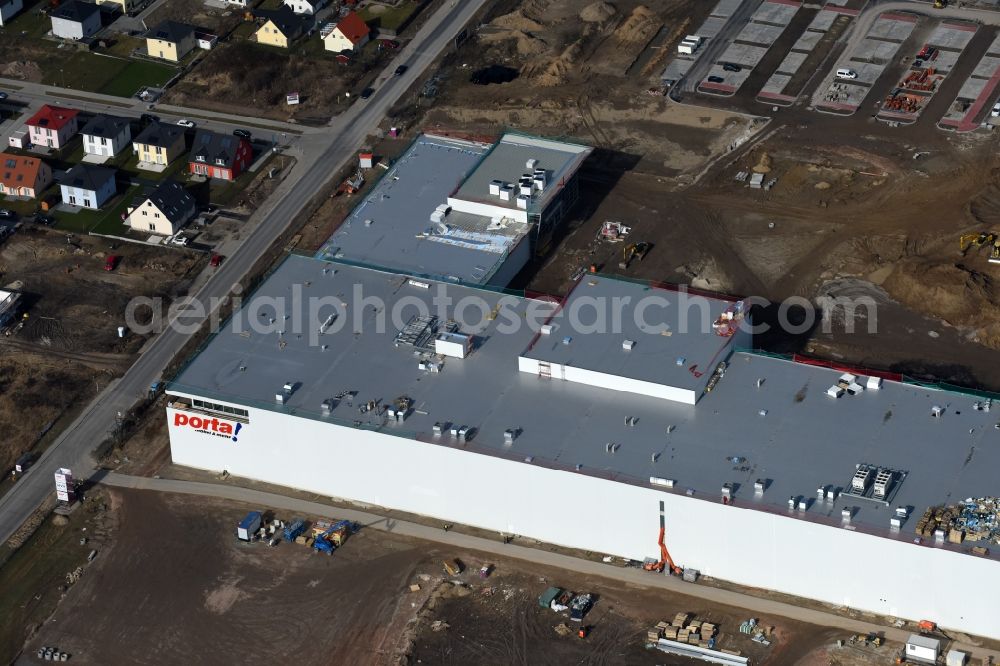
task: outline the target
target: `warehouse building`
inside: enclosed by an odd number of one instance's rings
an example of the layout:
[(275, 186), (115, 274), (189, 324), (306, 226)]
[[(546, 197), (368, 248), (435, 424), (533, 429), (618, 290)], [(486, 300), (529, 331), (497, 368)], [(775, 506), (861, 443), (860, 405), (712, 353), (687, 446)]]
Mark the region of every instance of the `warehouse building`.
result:
[(302, 257), (288, 257), (168, 387), (167, 415), (173, 462), (359, 502), (599, 553), (637, 559), (658, 555), (657, 536), (662, 523), (674, 561), (711, 577), (895, 617), (935, 620), (944, 627), (1000, 639), (1000, 565), (993, 550), (972, 551), (999, 536), (983, 514), (974, 544), (949, 534), (917, 535), (924, 509), (967, 498), (995, 496), (1000, 434), (990, 400), (747, 352), (740, 302), (693, 295), (668, 287), (587, 274), (561, 304), (504, 295), (486, 289)]
[(506, 286), (530, 260), (533, 249), (548, 240), (578, 197), (577, 171), (591, 151), (589, 147), (509, 133), (493, 145), (427, 134), (419, 136), (390, 168), (319, 251), (318, 257), (475, 285)]

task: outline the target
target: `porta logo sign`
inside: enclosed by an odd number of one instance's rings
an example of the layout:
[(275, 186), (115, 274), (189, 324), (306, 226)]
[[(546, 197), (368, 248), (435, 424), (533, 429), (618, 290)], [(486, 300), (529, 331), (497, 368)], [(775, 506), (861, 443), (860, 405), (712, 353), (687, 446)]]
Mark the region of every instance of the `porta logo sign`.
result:
[(199, 432), (216, 436), (230, 438), (233, 442), (238, 441), (238, 435), (243, 426), (242, 423), (233, 423), (215, 418), (202, 417), (178, 412), (174, 414), (174, 426), (178, 427), (182, 426), (191, 428)]

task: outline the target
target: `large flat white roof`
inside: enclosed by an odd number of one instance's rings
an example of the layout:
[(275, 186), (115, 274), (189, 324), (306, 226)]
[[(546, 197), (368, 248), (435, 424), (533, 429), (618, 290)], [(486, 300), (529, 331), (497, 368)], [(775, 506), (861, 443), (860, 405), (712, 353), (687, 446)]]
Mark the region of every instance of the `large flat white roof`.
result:
[[(826, 393), (843, 372), (736, 350), (721, 381), (694, 406), (521, 373), (516, 361), (537, 334), (529, 326), (513, 324), (528, 319), (539, 302), (443, 282), (412, 283), (409, 277), (291, 255), (243, 304), (243, 318), (278, 322), (271, 332), (235, 331), (230, 325), (214, 336), (170, 386), (170, 391), (400, 436), (649, 487), (651, 477), (675, 481), (672, 491), (719, 502), (723, 484), (730, 484), (737, 505), (840, 527), (843, 508), (854, 511), (850, 528), (912, 542), (915, 522), (926, 507), (997, 494), (996, 470), (1000, 467), (1000, 418), (988, 399), (888, 380), (880, 388), (834, 398)], [(600, 363), (607, 372), (674, 371), (676, 354), (699, 358), (711, 350), (677, 351), (708, 344), (675, 336), (669, 342), (638, 331), (635, 350), (650, 350), (645, 370), (604, 349), (597, 338), (572, 349), (574, 363)], [(471, 320), (457, 329), (474, 336), (475, 350), (465, 359), (446, 358), (440, 373), (417, 367), (426, 333), (447, 328), (450, 320)], [(862, 464), (895, 471), (897, 480), (886, 502), (850, 495), (851, 479)], [(340, 304), (344, 326), (319, 334), (305, 307), (298, 314), (288, 300), (298, 289), (304, 297), (322, 297)], [(361, 413), (359, 406), (373, 400), (389, 406), (399, 396), (411, 398), (414, 410), (401, 425), (377, 411)], [(474, 429), (468, 444), (434, 433), (434, 423), (462, 424)], [(604, 293), (631, 293), (642, 286), (599, 276)], [(910, 514), (899, 531), (889, 529), (896, 507), (907, 507)], [(287, 381), (297, 386), (285, 404), (276, 404), (275, 395)], [(423, 312), (440, 317), (427, 327), (413, 325), (411, 318)], [(817, 495), (817, 488), (841, 490), (835, 501)], [(520, 432), (512, 444), (504, 440), (505, 429)], [(967, 550), (971, 545), (944, 544), (937, 547)], [(333, 410), (324, 414), (322, 402), (333, 399)], [(753, 491), (757, 479), (765, 485), (763, 494)], [(287, 434), (295, 437), (293, 420)]]

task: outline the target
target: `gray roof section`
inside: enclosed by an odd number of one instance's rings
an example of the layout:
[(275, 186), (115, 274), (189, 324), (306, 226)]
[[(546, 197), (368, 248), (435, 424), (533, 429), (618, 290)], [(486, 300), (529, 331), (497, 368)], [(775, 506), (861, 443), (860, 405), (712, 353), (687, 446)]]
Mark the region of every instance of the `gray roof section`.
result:
[[(712, 324), (729, 305), (726, 301), (626, 282), (603, 276), (587, 275), (577, 285), (565, 301), (559, 315), (552, 320), (553, 330), (551, 334), (539, 336), (524, 357), (691, 390), (700, 389), (708, 380), (699, 380), (695, 372), (707, 375), (728, 355), (727, 348), (732, 339), (713, 333)], [(635, 308), (644, 298), (648, 304), (639, 316), (635, 316)], [(635, 342), (630, 352), (622, 348), (625, 340)], [(660, 328), (649, 332), (642, 330), (647, 325)]]
[(229, 134), (224, 134), (203, 129), (199, 129), (195, 135), (191, 150), (191, 159), (214, 164), (219, 160), (227, 167), (233, 166), (239, 147), (244, 143), (250, 144), (245, 139)]
[(110, 139), (117, 137), (124, 129), (130, 125), (129, 119), (120, 117), (103, 114), (97, 114), (85, 125), (81, 132), (81, 134)]
[(489, 218), (452, 212), (445, 221), (454, 230), (470, 230), (482, 235), (475, 238), (494, 241), (490, 249), (482, 249), (485, 245), (428, 237), (439, 236), (429, 218), (439, 205), (445, 204), (448, 196), (482, 158), (488, 148), (480, 144), (425, 135), (418, 138), (371, 190), (318, 252), (317, 257), (336, 258), (414, 274), (452, 277), (471, 284), (485, 284), (506, 256), (495, 251), (504, 245), (511, 245), (527, 230), (523, 224), (486, 234)]
[(70, 0), (69, 2), (62, 4), (54, 10), (51, 15), (56, 18), (81, 23), (87, 20), (92, 16), (100, 12), (99, 7), (94, 3), (77, 0)]
[(507, 133), (488, 155), (467, 178), (453, 196), (463, 200), (487, 202), (495, 206), (517, 210), (516, 196), (507, 201), (489, 194), (489, 185), (494, 180), (501, 180), (516, 187), (518, 180), (523, 174), (533, 172), (525, 166), (530, 158), (539, 161), (535, 168), (546, 170), (547, 184), (546, 189), (534, 199), (533, 206), (541, 207), (552, 193), (557, 191), (559, 182), (573, 174), (592, 151), (590, 147)]
[(155, 26), (148, 32), (147, 37), (174, 43), (179, 43), (184, 40), (194, 36), (195, 29), (191, 26), (178, 22), (169, 20), (165, 20)]
[[(888, 381), (881, 388), (835, 399), (825, 393), (841, 372), (742, 352), (735, 353), (721, 382), (695, 406), (519, 373), (516, 360), (535, 334), (525, 325), (515, 332), (501, 332), (500, 326), (522, 319), (530, 302), (468, 287), (446, 285), (447, 293), (457, 303), (464, 297), (478, 297), (488, 311), (504, 297), (508, 313), (461, 329), (478, 337), (478, 348), (465, 360), (448, 359), (439, 374), (418, 369), (412, 347), (394, 345), (395, 325), (380, 332), (374, 328), (378, 316), (388, 317), (403, 297), (423, 303), (434, 313), (439, 284), (425, 290), (409, 284), (405, 277), (295, 256), (289, 257), (244, 305), (262, 297), (290, 297), (296, 284), (305, 296), (326, 296), (344, 304), (344, 328), (323, 333), (315, 345), (309, 339), (328, 312), (321, 310), (315, 320), (296, 326), (290, 301), (275, 313), (279, 332), (242, 334), (227, 325), (180, 375), (172, 390), (341, 423), (383, 428), (385, 432), (455, 447), (450, 436), (433, 437), (434, 422), (465, 424), (477, 430), (467, 449), (532, 463), (648, 486), (650, 477), (676, 479), (675, 491), (717, 503), (724, 483), (734, 484), (736, 505), (839, 526), (842, 507), (857, 507), (852, 528), (911, 542), (916, 519), (927, 506), (998, 493), (996, 471), (1000, 466), (998, 414), (973, 409), (973, 397)], [(815, 500), (818, 486), (848, 488), (858, 463), (889, 467), (907, 473), (889, 506), (844, 495), (833, 502)], [(379, 398), (385, 405), (403, 394), (413, 399), (416, 411), (401, 425), (389, 424), (372, 413), (360, 414), (357, 405)], [(321, 402), (343, 391), (357, 391), (353, 406), (342, 400), (327, 417), (322, 414)], [(895, 506), (910, 506), (914, 512), (897, 535), (888, 526)], [(286, 381), (301, 383), (285, 405), (277, 405), (274, 397)], [(356, 289), (387, 304), (385, 311), (361, 304)], [(806, 511), (788, 510), (788, 497), (812, 498)], [(511, 446), (504, 446), (503, 430), (523, 429)], [(768, 483), (763, 496), (754, 496), (755, 479)], [(354, 335), (352, 320), (361, 320), (364, 334)], [(637, 350), (657, 344), (639, 336)], [(931, 416), (933, 405), (945, 408), (942, 417)], [(609, 441), (621, 445), (613, 454), (605, 450)], [(457, 315), (451, 306), (442, 313), (444, 318)], [(259, 324), (270, 315), (265, 304)], [(466, 308), (470, 319), (479, 309)]]
[(92, 191), (98, 191), (109, 181), (114, 182), (116, 173), (114, 169), (86, 164), (77, 164), (67, 171), (59, 181), (61, 185)]
[(161, 148), (168, 148), (173, 145), (178, 136), (184, 136), (184, 128), (176, 125), (169, 125), (154, 120), (143, 129), (135, 139), (135, 143), (143, 143)]
[(145, 198), (151, 201), (157, 208), (171, 223), (178, 224), (187, 221), (193, 214), (195, 207), (194, 197), (186, 190), (182, 184), (172, 180), (166, 180)]

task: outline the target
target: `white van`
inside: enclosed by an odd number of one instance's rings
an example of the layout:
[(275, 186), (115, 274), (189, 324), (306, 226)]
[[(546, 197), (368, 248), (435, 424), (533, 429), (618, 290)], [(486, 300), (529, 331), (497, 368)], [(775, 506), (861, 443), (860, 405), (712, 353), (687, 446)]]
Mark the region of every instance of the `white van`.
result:
[(846, 79), (850, 80), (857, 79), (858, 77), (857, 73), (853, 70), (846, 68), (839, 68), (836, 73), (836, 77), (842, 79)]

